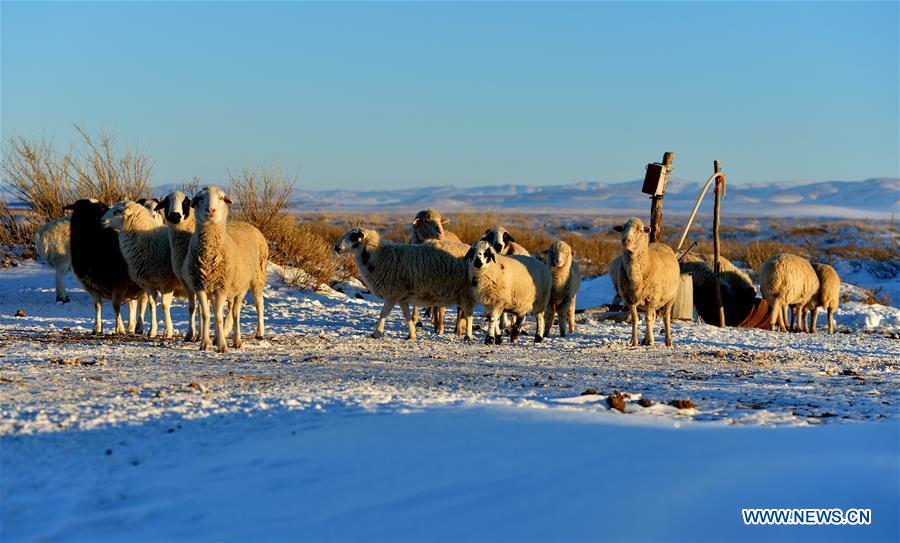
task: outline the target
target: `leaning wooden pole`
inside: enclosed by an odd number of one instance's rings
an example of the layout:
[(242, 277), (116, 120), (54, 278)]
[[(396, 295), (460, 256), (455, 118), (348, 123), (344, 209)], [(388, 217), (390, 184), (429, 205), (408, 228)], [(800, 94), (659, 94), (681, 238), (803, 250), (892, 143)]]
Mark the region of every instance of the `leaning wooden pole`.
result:
[(661, 163), (664, 167), (664, 178), (661, 191), (657, 194), (652, 196), (651, 208), (650, 241), (655, 242), (661, 241), (662, 229), (662, 206), (665, 190), (674, 159), (674, 152), (665, 152)]
[[(719, 326), (724, 328), (726, 324), (720, 281), (720, 240), (719, 236), (721, 200), (725, 189), (725, 178), (724, 174), (716, 179), (714, 191), (715, 197), (714, 206), (713, 229), (714, 275), (715, 295), (719, 316)], [(721, 172), (719, 160), (714, 160), (714, 173)]]

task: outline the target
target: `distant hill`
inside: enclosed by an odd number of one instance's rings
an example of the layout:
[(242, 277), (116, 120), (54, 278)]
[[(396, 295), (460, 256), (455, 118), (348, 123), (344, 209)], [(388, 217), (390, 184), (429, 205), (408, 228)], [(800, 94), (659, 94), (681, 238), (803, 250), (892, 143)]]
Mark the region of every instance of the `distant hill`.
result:
[[(361, 191), (349, 190), (296, 190), (293, 202), (294, 209), (301, 211), (349, 210), (395, 211), (408, 212), (428, 207), (451, 211), (460, 210), (501, 209), (526, 212), (553, 211), (604, 213), (645, 212), (648, 207), (648, 196), (640, 192), (642, 180), (620, 183), (589, 182), (554, 186), (503, 185), (463, 188), (452, 186), (426, 187), (413, 189)], [(788, 182), (728, 185), (724, 208), (729, 215), (778, 217), (783, 216), (809, 216), (888, 219), (900, 209), (900, 178), (874, 178), (861, 181)], [(667, 212), (687, 213), (692, 209), (702, 184), (672, 177), (669, 182), (664, 204)], [(703, 205), (711, 205), (712, 190)]]

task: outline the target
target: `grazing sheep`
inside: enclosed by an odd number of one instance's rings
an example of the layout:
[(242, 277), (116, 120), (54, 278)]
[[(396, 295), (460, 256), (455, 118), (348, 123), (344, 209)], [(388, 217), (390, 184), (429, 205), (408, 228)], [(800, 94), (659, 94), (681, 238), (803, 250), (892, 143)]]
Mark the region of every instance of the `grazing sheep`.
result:
[(371, 337), (378, 338), (383, 336), (385, 321), (393, 307), (400, 304), (409, 329), (408, 340), (416, 339), (416, 327), (408, 305), (433, 306), (455, 305), (461, 307), (466, 323), (465, 340), (472, 340), (472, 318), (475, 301), (467, 276), (465, 260), (437, 247), (433, 244), (399, 244), (382, 242), (378, 233), (372, 230), (357, 227), (349, 230), (336, 243), (334, 251), (339, 254), (348, 252), (354, 255), (359, 275), (373, 294), (384, 302), (377, 325)]
[(819, 280), (819, 288), (802, 311), (801, 320), (806, 323), (806, 312), (811, 313), (811, 321), (808, 331), (814, 333), (816, 330), (818, 306), (827, 310), (828, 332), (834, 334), (834, 311), (838, 308), (840, 300), (840, 279), (834, 268), (830, 265), (817, 263), (812, 265)]
[(70, 240), (71, 220), (70, 216), (63, 216), (46, 223), (37, 230), (35, 240), (36, 251), (43, 261), (55, 270), (56, 279), (55, 281), (56, 301), (64, 304), (70, 301), (65, 288), (65, 276), (71, 269), (71, 259)]
[(511, 335), (511, 341), (516, 341), (527, 313), (534, 313), (537, 322), (535, 342), (541, 342), (545, 333), (545, 314), (548, 308), (552, 280), (550, 271), (546, 264), (535, 258), (518, 255), (504, 256), (498, 254), (490, 243), (479, 240), (473, 244), (465, 258), (468, 263), (468, 273), (476, 300), (489, 312), (490, 322), (485, 344), (502, 343), (502, 330), (499, 323), (502, 312), (506, 311), (516, 316)]
[(157, 331), (156, 296), (160, 297), (165, 323), (164, 338), (169, 339), (173, 337), (173, 326), (171, 318), (171, 304), (174, 296), (184, 297), (185, 292), (172, 268), (168, 229), (158, 224), (155, 217), (156, 211), (151, 212), (145, 206), (132, 201), (126, 200), (116, 204), (105, 213), (101, 220), (101, 226), (117, 231), (121, 252), (127, 264), (130, 276), (147, 294), (149, 298), (151, 319), (149, 337), (156, 337)]
[[(199, 339), (196, 327), (196, 305), (197, 297), (190, 288), (187, 278), (183, 272), (183, 266), (195, 227), (195, 222), (189, 198), (183, 192), (177, 191), (168, 195), (159, 202), (156, 209), (163, 214), (168, 230), (168, 236), (172, 270), (181, 283), (188, 299), (189, 311), (188, 331), (185, 336), (185, 341), (193, 341)], [(230, 326), (226, 326), (226, 336), (230, 330)]]
[(163, 213), (159, 209), (159, 201), (155, 198), (139, 198), (136, 202), (150, 211), (154, 221), (159, 226), (164, 225), (165, 221)]
[(760, 284), (761, 291), (771, 310), (770, 319), (770, 329), (775, 330), (778, 325), (782, 331), (787, 331), (787, 307), (793, 307), (796, 313), (812, 299), (819, 289), (819, 280), (811, 264), (804, 258), (790, 254), (783, 253), (774, 255), (763, 264), (759, 272)]
[[(728, 260), (720, 256), (720, 285), (725, 314), (726, 325), (733, 326), (740, 324), (755, 307), (756, 291), (752, 279)], [(719, 313), (715, 295), (715, 277), (713, 265), (713, 255), (689, 253), (683, 257), (680, 263), (681, 273), (688, 273), (692, 276), (693, 290), (693, 302), (701, 319), (705, 322), (718, 324)]]
[(613, 227), (613, 230), (622, 234), (622, 245), (623, 251), (618, 283), (623, 300), (630, 308), (632, 323), (632, 332), (631, 345), (637, 347), (638, 308), (643, 306), (646, 316), (646, 335), (641, 344), (654, 346), (653, 328), (657, 309), (664, 308), (665, 344), (671, 346), (672, 342), (670, 330), (672, 307), (676, 297), (680, 280), (679, 266), (674, 252), (667, 245), (657, 242), (649, 242), (649, 227), (645, 227), (640, 218), (632, 218), (623, 225)]
[(504, 227), (499, 225), (485, 231), (480, 240), (488, 242), (499, 255), (517, 255), (530, 256), (530, 254), (522, 245), (518, 244), (515, 240)]
[(249, 288), (254, 298), (257, 316), (256, 339), (262, 339), (265, 333), (264, 318), (264, 292), (268, 254), (268, 244), (258, 229), (249, 224), (235, 221), (226, 227), (231, 201), (223, 190), (215, 186), (206, 186), (193, 197), (191, 204), (195, 214), (195, 227), (183, 265), (182, 276), (187, 279), (189, 290), (197, 295), (201, 312), (201, 350), (207, 350), (211, 346), (210, 333), (210, 297), (214, 305), (215, 317), (215, 341), (218, 352), (227, 352), (223, 316), (226, 300), (230, 305), (230, 311), (233, 322), (233, 347), (241, 348), (240, 312), (243, 300)]
[(111, 300), (116, 319), (115, 334), (124, 334), (125, 330), (120, 313), (122, 303), (129, 302), (129, 332), (142, 334), (143, 325), (137, 312), (137, 298), (146, 299), (141, 288), (130, 277), (127, 264), (120, 251), (118, 237), (116, 233), (101, 226), (101, 217), (109, 210), (108, 206), (92, 199), (81, 199), (63, 208), (72, 211), (70, 244), (72, 269), (76, 277), (94, 301), (96, 312), (94, 334), (102, 334), (101, 303), (103, 299)]
[(440, 213), (434, 209), (426, 209), (417, 213), (411, 224), (409, 239), (409, 243), (421, 243), (429, 239), (462, 242), (454, 233), (444, 230), (444, 225), (449, 224), (449, 219), (442, 217)]
[(544, 336), (549, 335), (553, 324), (554, 315), (558, 316), (559, 322), (560, 335), (565, 338), (567, 326), (569, 333), (575, 333), (575, 316), (576, 296), (581, 285), (582, 277), (578, 263), (574, 260), (575, 254), (574, 250), (564, 241), (556, 241), (542, 253), (550, 269), (552, 281), (549, 301), (545, 321)]

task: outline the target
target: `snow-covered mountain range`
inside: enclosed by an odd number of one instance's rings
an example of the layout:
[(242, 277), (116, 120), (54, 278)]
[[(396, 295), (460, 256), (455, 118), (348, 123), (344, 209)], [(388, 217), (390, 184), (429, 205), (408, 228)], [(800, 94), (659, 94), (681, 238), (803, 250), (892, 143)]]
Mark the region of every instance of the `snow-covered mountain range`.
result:
[[(405, 211), (430, 207), (448, 211), (490, 209), (518, 211), (553, 211), (615, 213), (647, 210), (649, 197), (641, 192), (641, 179), (622, 183), (589, 182), (565, 185), (530, 186), (512, 184), (476, 187), (443, 186), (393, 190), (296, 190), (292, 207), (299, 211), (347, 210)], [(766, 216), (810, 216), (889, 219), (900, 210), (900, 178), (873, 178), (862, 181), (782, 182), (762, 184), (729, 184), (723, 207), (729, 215)], [(669, 213), (689, 212), (702, 188), (701, 184), (673, 177), (669, 182), (665, 199), (665, 208)], [(704, 202), (707, 206), (712, 199), (711, 190)]]

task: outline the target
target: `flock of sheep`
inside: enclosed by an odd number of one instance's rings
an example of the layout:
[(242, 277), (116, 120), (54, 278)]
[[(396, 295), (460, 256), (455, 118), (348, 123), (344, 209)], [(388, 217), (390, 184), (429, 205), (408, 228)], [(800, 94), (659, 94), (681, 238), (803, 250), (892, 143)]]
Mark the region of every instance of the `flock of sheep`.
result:
[[(234, 348), (241, 348), (240, 308), (248, 289), (254, 298), (257, 317), (256, 339), (265, 335), (263, 290), (265, 286), (268, 244), (254, 225), (227, 219), (231, 200), (219, 187), (207, 186), (191, 197), (176, 191), (161, 199), (124, 200), (110, 207), (91, 199), (81, 199), (65, 208), (73, 213), (44, 225), (37, 233), (36, 244), (40, 256), (56, 270), (57, 301), (68, 302), (62, 278), (70, 268), (94, 300), (96, 312), (94, 333), (102, 333), (101, 301), (110, 299), (116, 316), (116, 334), (126, 333), (120, 306), (129, 304), (129, 332), (141, 334), (146, 306), (151, 305), (149, 337), (157, 335), (156, 303), (161, 303), (165, 325), (164, 338), (174, 337), (170, 308), (174, 297), (187, 299), (190, 315), (185, 340), (199, 340), (201, 351), (214, 345), (220, 353), (227, 351), (226, 336), (231, 335)], [(526, 314), (534, 314), (536, 322), (534, 342), (542, 342), (558, 317), (560, 336), (575, 332), (575, 302), (582, 278), (572, 247), (558, 240), (534, 257), (500, 225), (488, 230), (471, 246), (443, 227), (449, 222), (434, 209), (420, 211), (410, 225), (407, 243), (384, 242), (376, 231), (360, 227), (351, 228), (335, 243), (334, 252), (352, 254), (361, 280), (384, 303), (372, 337), (382, 337), (388, 314), (399, 304), (409, 329), (408, 339), (415, 339), (419, 306), (432, 310), (436, 333), (443, 333), (445, 307), (457, 307), (457, 334), (472, 341), (475, 306), (483, 306), (489, 321), (484, 343), (501, 343), (506, 329), (512, 342), (521, 334)], [(646, 335), (641, 343), (653, 346), (655, 314), (662, 312), (667, 347), (672, 345), (670, 324), (684, 266), (710, 267), (699, 258), (680, 263), (673, 250), (664, 244), (650, 241), (649, 229), (636, 217), (613, 229), (621, 234), (622, 254), (608, 266), (612, 284), (631, 314), (631, 346), (638, 345), (638, 308), (645, 311)], [(767, 260), (759, 272), (761, 291), (771, 310), (771, 329), (788, 329), (787, 309), (799, 316), (798, 331), (815, 330), (817, 307), (827, 309), (829, 333), (834, 331), (834, 310), (838, 307), (840, 280), (832, 267), (782, 253)], [(748, 277), (723, 259), (740, 284), (755, 292)], [(200, 326), (195, 325), (198, 306)], [(211, 338), (211, 319), (216, 325)]]

